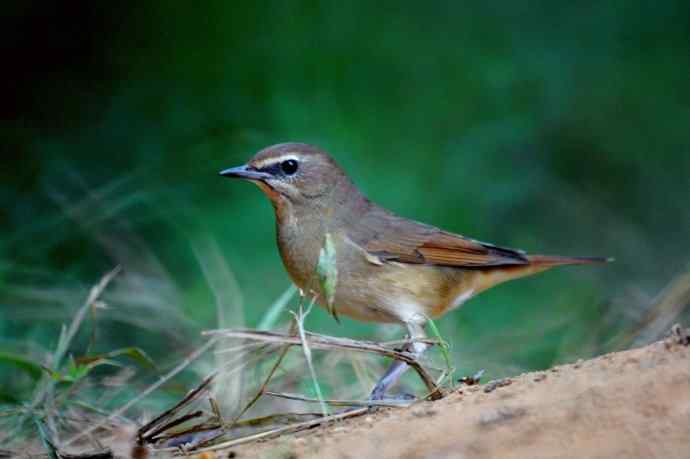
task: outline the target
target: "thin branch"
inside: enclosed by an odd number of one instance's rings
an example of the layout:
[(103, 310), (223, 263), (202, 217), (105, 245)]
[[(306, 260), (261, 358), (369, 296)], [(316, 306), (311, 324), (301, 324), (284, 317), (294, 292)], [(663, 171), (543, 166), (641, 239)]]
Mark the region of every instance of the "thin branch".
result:
[[(432, 400), (442, 398), (443, 394), (430, 375), (420, 364), (413, 354), (390, 349), (374, 342), (366, 341), (358, 341), (346, 338), (321, 335), (306, 332), (305, 335), (310, 347), (316, 349), (345, 349), (360, 352), (374, 353), (405, 362), (417, 372), (426, 386)], [(283, 333), (240, 329), (236, 330), (219, 330), (207, 331), (202, 333), (231, 338), (239, 338), (293, 345), (303, 344), (298, 336), (289, 336)]]
[(266, 344), (258, 341), (253, 343), (243, 344), (227, 348), (218, 349), (214, 351), (214, 354), (219, 355), (217, 354), (234, 353), (240, 351), (244, 352), (247, 350), (263, 346)]
[[(213, 425), (204, 424), (195, 426), (191, 429), (174, 436), (185, 435), (195, 432), (205, 431), (206, 437), (198, 442), (194, 447), (200, 447), (216, 440), (223, 436), (235, 425), (236, 425), (237, 419), (257, 401), (261, 394), (257, 394), (254, 400), (247, 405), (242, 411), (240, 415), (236, 416), (231, 423), (227, 424), (221, 418)], [(257, 355), (238, 366), (225, 373), (226, 374), (231, 374), (237, 371), (241, 371), (245, 367), (256, 362), (258, 360), (262, 358), (262, 355)], [(271, 345), (264, 344), (264, 348)]]
[(143, 442), (150, 442), (150, 441), (164, 432), (185, 422), (191, 419), (194, 419), (203, 416), (203, 411), (199, 410), (182, 416), (167, 423), (155, 429), (150, 433), (144, 437), (140, 437)]
[[(333, 406), (363, 406), (400, 407), (407, 407), (415, 403), (415, 400), (405, 401), (404, 400), (398, 401), (366, 400), (333, 400), (325, 399), (323, 402)], [(266, 390), (265, 395), (280, 398), (305, 402), (308, 403), (320, 403), (320, 400), (306, 397), (296, 394), (282, 393), (267, 391)]]
[[(235, 424), (235, 428), (245, 428), (250, 427), (254, 428), (261, 427), (271, 424), (276, 425), (276, 424), (287, 425), (297, 422), (301, 422), (305, 418), (322, 418), (321, 413), (307, 412), (302, 413), (278, 413), (249, 419), (240, 421)], [(187, 437), (190, 441), (187, 443), (192, 443), (194, 439), (192, 435), (204, 432), (214, 434), (222, 427), (217, 423), (203, 423), (182, 431), (158, 436), (150, 441), (151, 443), (166, 442), (174, 439), (178, 441), (180, 437)], [(199, 442), (198, 447), (204, 443)], [(209, 441), (205, 439), (203, 442)]]
[(176, 404), (174, 406), (163, 412), (155, 418), (143, 426), (138, 429), (137, 434), (139, 438), (146, 436), (148, 432), (181, 409), (181, 408), (195, 400), (206, 391), (207, 391), (214, 378), (216, 373), (214, 372), (203, 380), (196, 388), (191, 391)]
[[(281, 348), (280, 355), (255, 395), (240, 412), (236, 415), (228, 426), (228, 430), (232, 429), (233, 427), (239, 420), (260, 398), (264, 393), (268, 384), (283, 361), (290, 347), (289, 344)], [(296, 324), (293, 322), (288, 333), (290, 335), (294, 335)]]
[[(223, 449), (258, 440), (274, 438), (287, 433), (292, 433), (311, 428), (329, 422), (359, 416), (368, 412), (370, 408), (360, 408), (358, 409), (345, 412), (298, 423), (243, 437), (231, 440), (207, 447), (194, 450), (194, 453), (199, 453)], [(152, 450), (154, 452), (178, 452), (179, 448), (164, 448)]]

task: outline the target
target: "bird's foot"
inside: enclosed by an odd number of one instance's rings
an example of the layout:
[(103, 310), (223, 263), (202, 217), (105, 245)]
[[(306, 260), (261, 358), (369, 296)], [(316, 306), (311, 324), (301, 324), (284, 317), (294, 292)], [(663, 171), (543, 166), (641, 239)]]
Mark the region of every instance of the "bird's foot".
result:
[(396, 394), (384, 394), (378, 398), (371, 397), (367, 400), (377, 402), (375, 401), (386, 402), (398, 402), (413, 401), (417, 399), (415, 395), (408, 393), (403, 393)]
[(384, 406), (391, 405), (398, 405), (405, 406), (414, 401), (417, 400), (417, 397), (409, 393), (387, 394), (383, 391), (377, 391), (376, 387), (367, 401), (371, 402), (369, 408), (372, 412)]

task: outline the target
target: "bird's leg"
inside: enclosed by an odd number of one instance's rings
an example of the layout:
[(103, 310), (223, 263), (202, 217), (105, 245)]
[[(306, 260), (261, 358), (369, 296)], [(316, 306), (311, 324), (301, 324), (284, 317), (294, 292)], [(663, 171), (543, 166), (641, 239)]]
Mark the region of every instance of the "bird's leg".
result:
[[(369, 400), (375, 401), (378, 400), (384, 400), (386, 397), (386, 393), (398, 380), (409, 367), (407, 363), (396, 359), (377, 383), (369, 396)], [(423, 326), (416, 323), (405, 323), (412, 341), (405, 349), (412, 354), (416, 359), (423, 354), (423, 352), (431, 345), (417, 341), (426, 337)]]
[(389, 367), (384, 375), (379, 380), (373, 389), (369, 397), (370, 402), (371, 401), (385, 400), (387, 390), (393, 385), (408, 368), (408, 364), (402, 361), (396, 360)]

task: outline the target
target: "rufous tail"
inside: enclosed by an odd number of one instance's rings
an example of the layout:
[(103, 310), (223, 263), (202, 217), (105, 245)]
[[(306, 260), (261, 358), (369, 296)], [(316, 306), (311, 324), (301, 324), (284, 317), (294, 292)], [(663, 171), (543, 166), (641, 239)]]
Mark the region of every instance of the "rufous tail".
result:
[(562, 265), (594, 264), (601, 263), (605, 263), (614, 261), (614, 258), (594, 257), (571, 257), (557, 256), (535, 255), (530, 255), (526, 257), (529, 261), (529, 265), (542, 266), (548, 267)]
[(613, 261), (613, 258), (591, 257), (569, 257), (559, 256), (531, 255), (526, 257), (529, 263), (521, 265), (517, 265), (493, 268), (485, 270), (480, 270), (475, 272), (472, 284), (474, 288), (474, 295), (487, 289), (504, 282), (539, 273), (557, 266), (570, 265), (595, 264), (605, 263)]

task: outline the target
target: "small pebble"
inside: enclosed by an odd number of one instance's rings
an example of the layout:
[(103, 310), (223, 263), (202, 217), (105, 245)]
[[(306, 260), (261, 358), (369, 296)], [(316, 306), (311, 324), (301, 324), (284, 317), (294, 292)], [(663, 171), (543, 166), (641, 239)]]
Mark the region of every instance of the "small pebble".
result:
[(535, 375), (533, 379), (534, 382), (539, 382), (544, 380), (547, 378), (547, 374), (545, 373), (539, 373)]
[(480, 415), (479, 421), (479, 425), (483, 427), (498, 423), (500, 423), (524, 416), (528, 412), (523, 407), (500, 407), (499, 408), (485, 411)]
[(584, 360), (582, 359), (578, 359), (574, 365), (574, 368), (579, 369), (582, 365), (584, 362)]
[(416, 417), (429, 417), (433, 416), (438, 412), (434, 409), (429, 407), (427, 408), (423, 408), (412, 411), (412, 415)]

